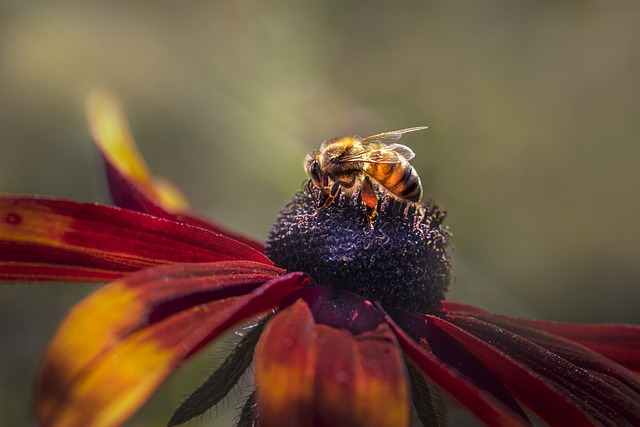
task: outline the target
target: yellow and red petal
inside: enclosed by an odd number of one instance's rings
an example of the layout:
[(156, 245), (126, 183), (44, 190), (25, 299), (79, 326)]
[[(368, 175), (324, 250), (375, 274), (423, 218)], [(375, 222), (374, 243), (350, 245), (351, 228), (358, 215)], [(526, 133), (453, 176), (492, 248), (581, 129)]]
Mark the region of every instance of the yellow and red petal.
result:
[(256, 349), (255, 370), (260, 422), (265, 426), (329, 426), (338, 425), (361, 426), (405, 426), (410, 424), (410, 399), (404, 363), (396, 341), (389, 328), (383, 323), (374, 329), (354, 335), (351, 331), (316, 322), (307, 302), (300, 299), (280, 312), (269, 321)]
[(95, 142), (103, 153), (107, 161), (132, 183), (136, 184), (140, 190), (145, 192), (150, 199), (155, 201), (161, 207), (165, 207), (168, 211), (171, 206), (180, 209), (188, 208), (185, 198), (179, 193), (172, 195), (178, 199), (174, 201), (171, 196), (164, 198), (162, 192), (156, 192), (150, 171), (136, 147), (122, 108), (115, 96), (105, 89), (95, 89), (89, 96), (87, 100), (87, 112), (90, 130)]
[(68, 280), (83, 281), (112, 279), (141, 268), (160, 264), (182, 262), (208, 262), (230, 260), (248, 260), (272, 264), (266, 257), (256, 250), (225, 236), (197, 227), (120, 208), (94, 204), (55, 199), (34, 197), (0, 196), (0, 254), (0, 280)]
[[(88, 360), (92, 359), (137, 330), (194, 306), (204, 303), (247, 294), (262, 284), (284, 274), (284, 270), (259, 263), (234, 261), (228, 262), (165, 265), (143, 270), (103, 287), (74, 307), (65, 320), (67, 335), (67, 340), (58, 340), (62, 352), (66, 349), (78, 346), (83, 347), (82, 357)], [(80, 356), (76, 356), (79, 367), (83, 366)], [(52, 343), (52, 350), (56, 346)]]
[[(307, 278), (301, 273), (283, 274), (282, 270), (259, 263), (230, 262), (205, 264), (163, 266), (141, 272), (107, 286), (81, 302), (60, 326), (46, 353), (37, 400), (37, 414), (39, 423), (44, 426), (116, 426), (126, 420), (179, 364), (225, 331), (242, 321), (265, 312), (278, 305), (285, 296), (304, 285)], [(173, 296), (171, 290), (179, 289), (181, 293)]]
[(89, 125), (94, 141), (100, 150), (106, 165), (108, 183), (114, 203), (121, 207), (189, 224), (208, 229), (239, 241), (262, 252), (264, 247), (261, 243), (226, 230), (217, 225), (193, 215), (185, 197), (175, 185), (164, 179), (153, 177), (143, 158), (137, 149), (121, 105), (113, 94), (104, 89), (95, 89), (87, 99), (87, 112)]

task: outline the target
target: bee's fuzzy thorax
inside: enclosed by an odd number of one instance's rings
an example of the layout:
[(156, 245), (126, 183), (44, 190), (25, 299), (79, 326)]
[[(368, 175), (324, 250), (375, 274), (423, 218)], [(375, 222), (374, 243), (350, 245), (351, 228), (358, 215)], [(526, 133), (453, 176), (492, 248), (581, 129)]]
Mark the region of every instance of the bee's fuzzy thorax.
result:
[(380, 301), (384, 306), (423, 312), (430, 312), (439, 307), (451, 279), (450, 260), (447, 246), (450, 235), (446, 227), (441, 224), (446, 214), (432, 202), (421, 206), (392, 197), (382, 192), (379, 200), (377, 216), (373, 222), (373, 229), (368, 225), (364, 207), (357, 191), (352, 194), (341, 194), (330, 207), (318, 210), (318, 190), (312, 188), (299, 191), (281, 212), (269, 235), (266, 247), (266, 255), (277, 265), (290, 271), (302, 271), (308, 273), (317, 285), (329, 286), (354, 292), (372, 301)]

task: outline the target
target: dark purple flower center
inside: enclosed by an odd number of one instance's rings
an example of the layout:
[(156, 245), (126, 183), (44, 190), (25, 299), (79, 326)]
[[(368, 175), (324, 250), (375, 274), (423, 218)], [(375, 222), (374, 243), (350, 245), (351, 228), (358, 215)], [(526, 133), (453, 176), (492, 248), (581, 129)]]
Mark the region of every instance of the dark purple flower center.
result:
[(373, 230), (367, 223), (365, 208), (358, 195), (340, 195), (329, 208), (318, 210), (318, 191), (305, 189), (298, 192), (291, 201), (281, 212), (269, 235), (266, 246), (266, 254), (277, 266), (292, 271), (303, 271), (310, 275), (317, 286), (327, 286), (352, 292), (372, 301), (380, 301), (384, 306), (422, 312), (429, 312), (438, 307), (450, 282), (450, 259), (447, 249), (448, 231), (442, 224), (446, 213), (432, 203), (425, 204), (423, 213), (412, 204), (405, 203), (385, 194), (380, 194), (378, 214), (373, 223)]

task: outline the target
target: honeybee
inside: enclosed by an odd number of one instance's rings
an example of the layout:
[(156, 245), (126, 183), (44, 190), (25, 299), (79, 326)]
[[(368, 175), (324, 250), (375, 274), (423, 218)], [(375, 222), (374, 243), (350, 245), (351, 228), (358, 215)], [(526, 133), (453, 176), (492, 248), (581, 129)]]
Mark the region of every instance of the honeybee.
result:
[(319, 208), (329, 207), (341, 190), (350, 192), (359, 187), (362, 199), (366, 206), (367, 220), (371, 227), (376, 214), (378, 199), (374, 187), (374, 182), (391, 195), (399, 199), (411, 202), (419, 202), (422, 195), (422, 188), (419, 176), (408, 162), (416, 156), (410, 148), (396, 143), (405, 133), (424, 130), (427, 126), (409, 128), (382, 133), (363, 138), (356, 135), (337, 138), (326, 141), (317, 149), (307, 155), (305, 161), (305, 169), (310, 179), (310, 183), (321, 190), (322, 197), (319, 203)]

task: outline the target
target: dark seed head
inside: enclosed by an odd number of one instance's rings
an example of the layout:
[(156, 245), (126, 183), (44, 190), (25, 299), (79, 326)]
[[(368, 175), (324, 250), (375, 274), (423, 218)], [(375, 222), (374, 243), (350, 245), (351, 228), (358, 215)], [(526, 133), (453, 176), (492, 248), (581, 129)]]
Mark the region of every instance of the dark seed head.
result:
[(378, 215), (373, 222), (373, 230), (366, 221), (365, 207), (357, 196), (341, 194), (328, 208), (317, 210), (319, 191), (306, 189), (298, 192), (280, 214), (270, 233), (266, 246), (266, 254), (277, 266), (292, 271), (303, 271), (310, 275), (318, 286), (329, 286), (354, 292), (372, 301), (379, 301), (386, 307), (429, 313), (438, 307), (450, 282), (450, 259), (447, 249), (449, 231), (441, 224), (446, 214), (436, 205), (427, 203), (421, 208), (415, 204), (401, 201), (381, 192), (378, 207)]

